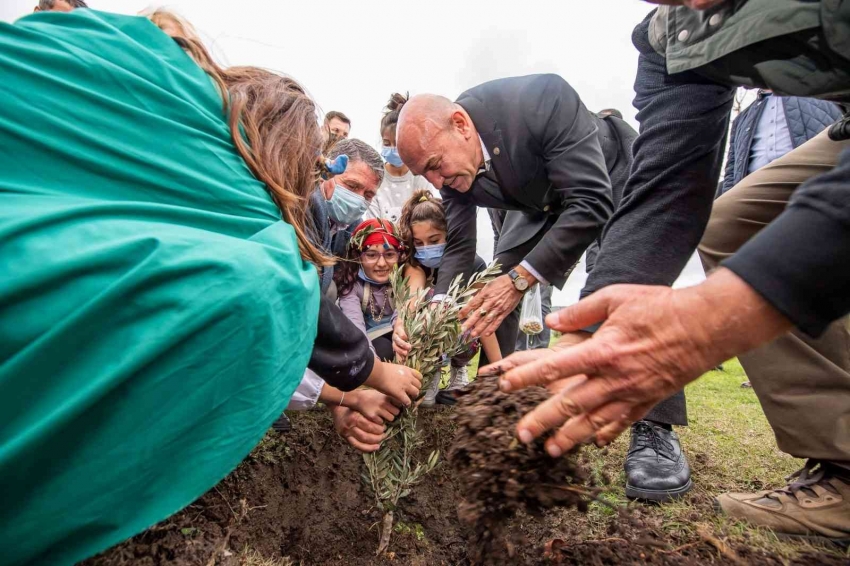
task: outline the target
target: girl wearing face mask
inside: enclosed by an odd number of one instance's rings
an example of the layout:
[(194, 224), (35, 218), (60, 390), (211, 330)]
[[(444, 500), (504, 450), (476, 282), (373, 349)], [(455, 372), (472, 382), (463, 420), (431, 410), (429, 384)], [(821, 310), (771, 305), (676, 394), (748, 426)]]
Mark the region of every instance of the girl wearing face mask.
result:
[(424, 177), (413, 175), (409, 168), (401, 161), (396, 146), (396, 128), (401, 109), (407, 101), (407, 96), (398, 93), (394, 93), (387, 104), (380, 128), (382, 140), (382, 147), (381, 154), (385, 161), (385, 173), (382, 183), (370, 205), (365, 218), (385, 218), (397, 224), (403, 207), (415, 191), (425, 189), (439, 199), (439, 194), (429, 182)]
[(347, 256), (341, 267), (335, 271), (334, 277), (339, 290), (339, 305), (344, 314), (365, 334), (370, 338), (372, 349), (381, 360), (392, 362), (394, 355), (391, 339), (393, 315), (395, 311), (389, 278), (396, 265), (402, 261), (403, 245), (393, 224), (386, 220), (371, 219), (363, 222), (356, 227), (351, 238)]
[[(415, 191), (403, 208), (399, 222), (399, 231), (406, 246), (413, 252), (404, 269), (404, 276), (408, 278), (410, 288), (413, 293), (423, 288), (432, 286), (436, 278), (445, 246), (447, 230), (445, 213), (441, 200), (436, 198), (427, 190)], [(439, 391), (439, 379), (432, 380), (432, 386), (427, 393), (422, 404), (428, 406), (438, 403), (445, 404), (454, 404), (455, 400), (453, 391), (468, 385), (468, 364), (480, 348), (478, 340), (471, 343), (468, 350), (451, 359), (451, 373), (450, 381), (445, 391)], [(393, 349), (400, 359), (404, 359), (410, 348), (403, 325), (396, 321), (392, 341)], [(480, 345), (491, 359), (500, 360), (501, 356), (496, 336), (481, 337)], [(477, 255), (474, 266), (475, 273), (486, 269), (486, 262)]]

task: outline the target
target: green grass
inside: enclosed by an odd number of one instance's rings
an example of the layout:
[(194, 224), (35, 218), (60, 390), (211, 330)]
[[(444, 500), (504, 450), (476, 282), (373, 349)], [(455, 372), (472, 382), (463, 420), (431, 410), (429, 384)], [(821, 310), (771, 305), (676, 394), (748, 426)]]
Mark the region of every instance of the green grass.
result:
[[(787, 475), (802, 467), (803, 462), (778, 451), (772, 431), (752, 389), (740, 387), (747, 377), (736, 359), (723, 364), (723, 371), (711, 371), (686, 388), (690, 425), (677, 429), (692, 469), (693, 490), (684, 499), (664, 505), (640, 505), (625, 499), (623, 463), (628, 447), (628, 432), (621, 436), (606, 451), (587, 447), (585, 454), (594, 473), (607, 475), (612, 481), (602, 498), (616, 505), (634, 508), (642, 519), (672, 540), (684, 543), (699, 539), (698, 530), (705, 529), (734, 544), (743, 544), (787, 557), (791, 557), (801, 552), (820, 550), (806, 544), (779, 541), (773, 533), (730, 520), (714, 513), (713, 498), (722, 493), (732, 491), (750, 492), (784, 486)], [(576, 523), (584, 522), (580, 537), (586, 540), (605, 538), (610, 519), (616, 512), (608, 506), (596, 503), (585, 518), (572, 511), (563, 512), (563, 522), (573, 525), (570, 531), (574, 536)]]
[[(700, 539), (697, 530), (705, 529), (733, 543), (743, 544), (788, 557), (815, 549), (807, 544), (783, 542), (770, 532), (753, 528), (717, 515), (713, 509), (713, 500), (719, 494), (731, 491), (750, 492), (784, 486), (788, 475), (802, 467), (803, 462), (778, 451), (774, 436), (752, 388), (741, 388), (747, 378), (738, 360), (731, 360), (723, 364), (723, 371), (710, 371), (686, 388), (689, 422), (689, 427), (676, 427), (691, 466), (694, 489), (682, 500), (665, 505), (639, 505), (625, 499), (623, 463), (628, 448), (629, 436), (627, 432), (604, 450), (586, 448), (585, 454), (593, 471), (599, 477), (606, 475), (612, 481), (602, 498), (618, 506), (629, 506), (635, 509), (642, 519), (674, 541), (682, 543)], [(574, 511), (563, 511), (557, 522), (565, 526), (564, 535), (589, 540), (606, 538), (610, 520), (617, 512), (610, 507), (596, 502), (585, 517)], [(470, 377), (477, 372), (478, 356), (470, 364)]]

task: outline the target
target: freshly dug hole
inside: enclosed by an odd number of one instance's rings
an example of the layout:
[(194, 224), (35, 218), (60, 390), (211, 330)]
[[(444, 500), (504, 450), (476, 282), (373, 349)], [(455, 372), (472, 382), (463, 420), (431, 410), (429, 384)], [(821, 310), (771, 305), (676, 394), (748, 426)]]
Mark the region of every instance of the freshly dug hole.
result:
[(459, 507), (459, 518), (474, 531), (469, 555), (473, 563), (500, 564), (514, 558), (516, 545), (523, 542), (506, 528), (509, 522), (519, 511), (539, 517), (542, 511), (555, 507), (575, 507), (584, 513), (589, 502), (598, 492), (592, 485), (590, 474), (578, 463), (577, 449), (555, 460), (546, 453), (542, 438), (528, 445), (517, 442), (515, 435), (516, 425), (523, 416), (550, 396), (545, 389), (537, 387), (507, 394), (499, 391), (497, 378), (481, 378), (461, 394), (455, 413), (456, 435), (448, 456), (463, 497)]

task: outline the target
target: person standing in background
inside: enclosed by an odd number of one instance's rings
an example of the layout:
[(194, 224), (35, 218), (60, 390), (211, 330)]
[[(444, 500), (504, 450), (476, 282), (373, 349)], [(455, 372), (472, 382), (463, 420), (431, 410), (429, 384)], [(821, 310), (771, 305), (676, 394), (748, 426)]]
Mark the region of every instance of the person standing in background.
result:
[(828, 101), (809, 98), (776, 96), (770, 90), (759, 90), (756, 101), (740, 113), (732, 124), (725, 173), (716, 196), (720, 197), (749, 175), (804, 144), (842, 117), (842, 113), (837, 105)]
[(80, 8), (88, 8), (88, 6), (84, 0), (40, 0), (33, 11), (36, 12), (45, 11), (66, 12), (70, 12), (75, 9)]
[(346, 115), (338, 111), (330, 111), (325, 116), (323, 124), (322, 133), (325, 143), (332, 137), (336, 139), (348, 139), (351, 127), (351, 121)]
[[(735, 119), (732, 125), (724, 177), (719, 184), (716, 199), (727, 193), (745, 178), (801, 146), (819, 134), (843, 115), (840, 108), (832, 102), (810, 98), (777, 96), (769, 90), (759, 90), (756, 101), (741, 112)], [(738, 220), (748, 216), (736, 208), (723, 205), (713, 210), (705, 244), (708, 248), (717, 247), (718, 239), (728, 242), (730, 232), (740, 233), (730, 225), (736, 221), (723, 211), (732, 212)], [(712, 254), (704, 249), (702, 253), (704, 267), (707, 272), (716, 267), (716, 262), (709, 258)], [(749, 380), (742, 383), (742, 387), (752, 387)], [(743, 229), (749, 238), (749, 229)], [(725, 234), (718, 234), (718, 228)], [(747, 223), (736, 224), (741, 227)]]
[(387, 219), (394, 223), (398, 222), (405, 204), (417, 190), (428, 189), (437, 199), (440, 195), (436, 190), (424, 177), (413, 174), (400, 158), (396, 146), (396, 127), (401, 109), (408, 99), (408, 95), (393, 93), (387, 105), (385, 113), (381, 122), (382, 149), (381, 154), (385, 161), (385, 173), (383, 181), (364, 218), (366, 219), (383, 218)]

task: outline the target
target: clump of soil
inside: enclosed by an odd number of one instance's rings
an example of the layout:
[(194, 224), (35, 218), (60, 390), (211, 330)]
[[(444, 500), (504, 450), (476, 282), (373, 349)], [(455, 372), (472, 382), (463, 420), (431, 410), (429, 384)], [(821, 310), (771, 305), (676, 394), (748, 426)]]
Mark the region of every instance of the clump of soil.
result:
[(519, 512), (538, 517), (546, 510), (556, 507), (575, 507), (584, 513), (590, 501), (598, 492), (593, 489), (591, 476), (579, 463), (576, 450), (555, 460), (545, 452), (543, 437), (526, 446), (516, 440), (515, 431), (520, 418), (551, 396), (544, 388), (533, 387), (509, 394), (500, 392), (496, 378), (481, 378), (461, 395), (456, 407), (455, 423), (457, 427), (455, 440), (449, 453), (449, 463), (457, 473), (456, 478), (464, 498), (459, 505), (459, 518), (474, 530), (470, 558), (476, 564), (502, 564), (515, 557), (515, 547), (522, 541), (513, 536), (506, 526)]
[[(363, 471), (362, 457), (335, 434), (327, 411), (312, 411), (292, 416), (293, 431), (282, 436), (271, 432), (246, 460), (224, 480), (184, 510), (98, 556), (83, 562), (83, 566), (332, 566), (469, 566), (475, 551), (466, 543), (475, 533), (458, 518), (457, 505), (469, 487), (446, 462), (440, 464), (415, 489), (399, 511), (389, 553), (375, 557), (380, 512), (374, 508), (373, 497), (361, 478)], [(519, 507), (515, 518), (508, 521), (507, 530), (526, 541), (516, 547), (516, 556), (502, 564), (551, 566), (555, 564), (609, 565), (642, 563), (667, 566), (718, 565), (739, 566), (743, 563), (770, 566), (835, 565), (847, 563), (847, 558), (824, 553), (804, 555), (788, 560), (750, 549), (740, 540), (724, 553), (720, 541), (707, 537), (670, 537), (661, 520), (639, 506), (627, 515), (613, 514), (608, 532), (602, 540), (588, 540), (589, 528), (585, 518), (574, 509), (552, 509), (530, 519)], [(446, 454), (453, 442), (455, 424), (450, 419), (451, 409), (420, 410), (419, 419), (424, 441), (421, 458), (435, 448)], [(694, 524), (712, 516), (711, 498), (700, 499), (698, 491), (688, 499), (695, 507)], [(548, 458), (546, 466), (555, 466), (557, 461)], [(528, 511), (546, 507), (530, 505)]]

